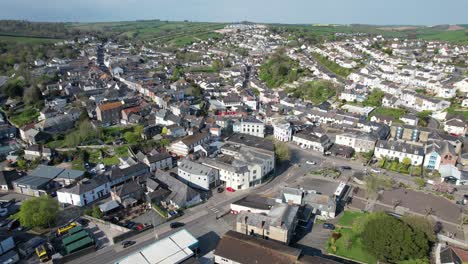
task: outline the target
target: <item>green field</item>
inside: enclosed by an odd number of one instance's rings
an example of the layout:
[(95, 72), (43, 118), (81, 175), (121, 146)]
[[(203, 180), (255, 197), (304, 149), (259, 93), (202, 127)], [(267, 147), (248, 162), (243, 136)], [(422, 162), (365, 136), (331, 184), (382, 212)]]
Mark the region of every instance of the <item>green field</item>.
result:
[(0, 32), (0, 42), (20, 43), (40, 44), (49, 43), (55, 43), (61, 41), (61, 39), (46, 38), (38, 37), (17, 36), (9, 35), (2, 35)]
[(446, 41), (459, 44), (468, 44), (468, 30), (466, 25), (459, 25), (461, 26), (459, 30), (448, 30), (448, 26), (425, 27), (419, 26), (384, 26), (362, 25), (292, 25), (272, 24), (272, 27), (279, 32), (287, 33), (289, 38), (292, 40), (299, 38), (314, 42), (318, 42), (335, 38), (335, 33), (343, 33), (347, 34), (358, 33), (364, 33), (374, 35), (381, 35), (385, 37), (418, 38), (429, 40), (437, 40)]
[(205, 23), (183, 22), (174, 22), (154, 20), (149, 20), (147, 21), (119, 22), (101, 23), (80, 23), (68, 25), (72, 29), (78, 29), (84, 31), (101, 31), (111, 33), (116, 36), (142, 40), (153, 41), (164, 44), (176, 46), (184, 46), (198, 40), (206, 40), (210, 38), (214, 38), (220, 35), (213, 30), (222, 29), (226, 24), (216, 23)]

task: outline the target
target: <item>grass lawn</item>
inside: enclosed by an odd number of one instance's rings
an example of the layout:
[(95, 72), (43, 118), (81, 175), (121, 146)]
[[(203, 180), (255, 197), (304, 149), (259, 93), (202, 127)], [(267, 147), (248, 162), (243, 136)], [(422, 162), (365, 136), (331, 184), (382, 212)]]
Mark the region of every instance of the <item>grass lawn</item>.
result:
[(453, 105), (446, 109), (448, 114), (454, 114), (461, 115), (466, 119), (464, 120), (468, 120), (468, 110), (462, 108)]
[(96, 164), (101, 162), (101, 151), (99, 150), (93, 150), (91, 151), (89, 150), (87, 151), (89, 155), (88, 161), (91, 163), (92, 163)]
[(107, 166), (118, 165), (120, 163), (118, 157), (114, 156), (112, 157), (107, 157), (102, 159), (103, 164)]
[(394, 118), (398, 120), (401, 116), (405, 115), (408, 112), (404, 109), (399, 109), (380, 107), (376, 107), (373, 112), (372, 110), (371, 116), (378, 115), (389, 116)]
[(372, 264), (377, 263), (377, 259), (363, 248), (362, 240), (354, 234), (352, 230), (347, 228), (344, 228), (339, 231), (341, 234), (341, 238), (337, 239), (335, 243), (336, 251), (332, 250), (331, 239), (327, 242), (327, 251), (330, 253), (350, 259), (366, 263)]
[(30, 107), (26, 107), (23, 111), (14, 113), (9, 117), (10, 121), (20, 127), (25, 125), (36, 119), (39, 115), (39, 111), (34, 108)]
[(346, 77), (353, 72), (353, 69), (350, 69), (342, 67), (338, 64), (317, 53), (312, 53), (313, 57), (321, 64), (327, 68), (332, 72), (340, 76), (345, 77)]
[(77, 170), (86, 171), (86, 169), (85, 169), (83, 160), (80, 158), (75, 158), (72, 162), (72, 169)]
[(120, 157), (124, 158), (129, 156), (128, 147), (124, 146), (120, 146), (114, 149), (114, 150), (117, 156)]
[(53, 140), (55, 141), (51, 141), (46, 144), (49, 148), (55, 149), (57, 148), (61, 148), (65, 146), (65, 140)]
[(347, 227), (351, 227), (356, 220), (365, 215), (365, 213), (357, 211), (345, 211), (342, 217), (339, 219), (338, 224), (340, 226)]

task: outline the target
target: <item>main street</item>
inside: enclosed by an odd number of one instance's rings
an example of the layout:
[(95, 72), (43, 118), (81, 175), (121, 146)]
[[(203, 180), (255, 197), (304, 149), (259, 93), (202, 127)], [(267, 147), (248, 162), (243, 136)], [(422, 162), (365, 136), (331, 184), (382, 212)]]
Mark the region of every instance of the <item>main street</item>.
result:
[[(291, 162), (286, 170), (271, 180), (263, 184), (250, 189), (237, 191), (233, 193), (225, 192), (220, 194), (216, 193), (206, 202), (188, 209), (184, 211), (184, 215), (174, 220), (175, 221), (184, 223), (187, 230), (197, 237), (202, 237), (200, 248), (203, 254), (215, 248), (220, 235), (233, 228), (233, 215), (228, 215), (218, 219), (216, 218), (229, 211), (230, 204), (250, 194), (259, 194), (264, 193), (270, 190), (278, 190), (284, 181), (300, 177), (311, 171), (315, 166), (315, 170), (321, 164), (321, 160), (313, 157), (309, 159), (317, 162), (316, 166), (305, 164), (300, 166), (295, 164), (306, 162), (299, 154), (305, 151), (297, 152), (293, 150), (291, 154)], [(170, 221), (128, 239), (136, 241), (135, 245), (125, 249), (119, 244), (109, 246), (70, 262), (71, 263), (81, 263), (94, 264), (113, 263), (118, 260), (137, 250), (149, 245), (157, 239), (164, 237), (176, 231), (170, 228)], [(224, 218), (231, 218), (228, 222)]]
[[(304, 150), (293, 144), (288, 144), (291, 151), (291, 160), (289, 164), (284, 164), (277, 169), (277, 176), (265, 183), (250, 189), (237, 191), (233, 193), (225, 192), (220, 194), (215, 193), (207, 202), (185, 210), (184, 215), (172, 221), (182, 222), (185, 223), (185, 228), (195, 236), (201, 239), (201, 245), (202, 255), (214, 249), (220, 236), (229, 230), (233, 228), (234, 220), (234, 216), (229, 215), (219, 218), (222, 215), (228, 212), (231, 203), (240, 199), (250, 194), (259, 194), (273, 196), (278, 193), (282, 187), (308, 174), (312, 171), (328, 167), (334, 167), (347, 166), (351, 167), (350, 173), (359, 172), (364, 172), (368, 168), (359, 162), (330, 156), (325, 157), (320, 153), (309, 150)], [(149, 245), (158, 239), (166, 236), (176, 231), (170, 228), (170, 221), (128, 239), (138, 242), (135, 245), (125, 249), (119, 244), (109, 246), (75, 260), (70, 263), (86, 263), (90, 264), (113, 263), (117, 260), (122, 258), (135, 251)], [(385, 177), (391, 177), (410, 186), (416, 186), (410, 177), (391, 172), (385, 172)], [(315, 165), (307, 164), (307, 161), (315, 162)]]

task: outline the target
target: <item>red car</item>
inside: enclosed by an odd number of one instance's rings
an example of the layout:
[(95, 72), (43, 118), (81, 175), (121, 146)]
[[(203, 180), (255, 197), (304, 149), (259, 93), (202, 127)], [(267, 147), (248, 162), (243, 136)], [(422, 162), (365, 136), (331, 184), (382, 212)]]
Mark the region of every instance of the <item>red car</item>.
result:
[(228, 187), (225, 189), (229, 192), (235, 192), (235, 191), (232, 187)]

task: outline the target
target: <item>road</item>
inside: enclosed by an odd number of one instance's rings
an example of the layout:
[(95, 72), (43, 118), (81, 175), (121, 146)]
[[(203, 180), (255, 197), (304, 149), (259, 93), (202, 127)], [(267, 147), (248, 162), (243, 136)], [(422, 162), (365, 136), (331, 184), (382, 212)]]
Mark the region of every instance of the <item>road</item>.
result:
[[(218, 220), (217, 217), (230, 210), (230, 204), (252, 193), (264, 193), (272, 189), (278, 189), (284, 181), (293, 177), (299, 177), (305, 173), (310, 171), (311, 167), (303, 166), (290, 166), (287, 170), (282, 173), (268, 182), (250, 189), (237, 191), (233, 193), (225, 192), (221, 194), (216, 194), (205, 203), (185, 210), (184, 215), (172, 221), (182, 222), (185, 223), (185, 228), (194, 235), (200, 237), (205, 237), (201, 241), (202, 254), (206, 253), (207, 249), (213, 250), (216, 245), (220, 235), (233, 228), (233, 226), (222, 222), (224, 217)], [(124, 249), (118, 244), (103, 248), (93, 253), (84, 256), (68, 263), (81, 263), (94, 264), (113, 263), (117, 260), (122, 258), (135, 251), (149, 245), (154, 242), (156, 237), (158, 238), (165, 237), (175, 231), (170, 228), (170, 221), (158, 226), (152, 230), (148, 230), (130, 239), (137, 242), (134, 246)], [(298, 161), (302, 160), (300, 157), (293, 154), (293, 159)], [(233, 217), (229, 215), (225, 217)]]
[[(279, 169), (278, 175), (268, 182), (250, 189), (237, 191), (233, 193), (226, 192), (219, 194), (217, 193), (205, 203), (186, 210), (184, 215), (172, 221), (176, 221), (185, 223), (185, 228), (195, 236), (200, 238), (202, 254), (214, 249), (220, 236), (229, 230), (233, 228), (233, 223), (229, 223), (225, 222), (224, 218), (229, 218), (234, 216), (228, 215), (219, 219), (218, 217), (229, 211), (230, 204), (252, 193), (273, 196), (288, 182), (292, 182), (308, 174), (313, 170), (317, 170), (326, 167), (328, 162), (333, 166), (348, 166), (352, 168), (349, 173), (360, 171), (365, 171), (367, 167), (356, 161), (348, 160), (337, 157), (325, 157), (320, 153), (308, 150), (304, 150), (290, 142), (289, 146), (291, 150), (291, 161), (289, 165), (284, 166), (284, 170)], [(131, 253), (152, 243), (158, 238), (164, 237), (176, 231), (170, 228), (170, 221), (156, 227), (152, 230), (148, 230), (130, 239), (137, 242), (134, 246), (124, 249), (119, 245), (114, 245), (104, 248), (75, 260), (69, 263), (85, 263), (90, 264), (113, 263)], [(396, 180), (411, 186), (415, 185), (413, 181), (407, 176), (399, 175), (398, 173), (386, 172), (385, 176), (394, 178)], [(307, 164), (306, 161), (314, 161), (316, 165)]]

